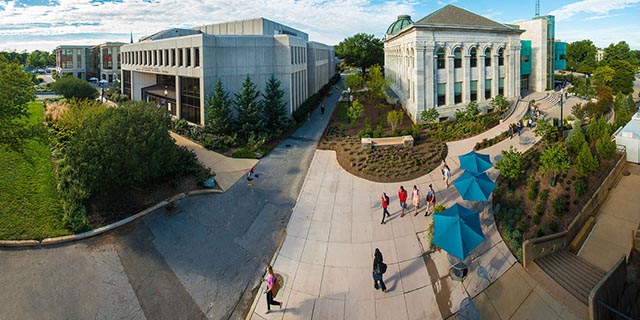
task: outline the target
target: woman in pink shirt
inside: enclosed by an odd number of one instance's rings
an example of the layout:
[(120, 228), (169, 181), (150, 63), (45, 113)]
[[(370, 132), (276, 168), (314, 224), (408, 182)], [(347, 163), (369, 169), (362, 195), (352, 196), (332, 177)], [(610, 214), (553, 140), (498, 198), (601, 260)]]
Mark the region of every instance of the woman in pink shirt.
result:
[(419, 209), (420, 201), (420, 192), (416, 185), (414, 185), (412, 193), (412, 200), (415, 210), (415, 215), (417, 215)]
[(276, 282), (276, 278), (270, 265), (267, 265), (267, 273), (265, 281), (267, 282), (267, 289), (266, 293), (267, 301), (267, 309), (264, 314), (268, 314), (270, 311), (270, 306), (272, 305), (276, 305), (280, 307), (281, 309), (281, 302), (275, 301), (273, 292), (274, 286)]

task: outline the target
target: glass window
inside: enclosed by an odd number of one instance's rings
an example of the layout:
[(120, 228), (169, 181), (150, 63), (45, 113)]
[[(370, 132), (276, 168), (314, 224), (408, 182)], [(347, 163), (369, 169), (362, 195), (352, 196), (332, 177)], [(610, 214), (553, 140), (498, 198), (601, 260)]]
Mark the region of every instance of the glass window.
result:
[(454, 103), (457, 104), (461, 103), (462, 101), (462, 82), (455, 82), (454, 87)]
[(485, 79), (485, 99), (490, 99), (491, 97), (491, 79), (487, 79), (486, 81)]
[(436, 54), (437, 56), (437, 69), (444, 69), (445, 67), (445, 61), (446, 57), (445, 56), (445, 52), (444, 48), (439, 48)]
[(181, 67), (184, 65), (183, 62), (183, 49), (178, 49), (178, 66)]
[(525, 63), (529, 61), (529, 57), (528, 55), (524, 55), (522, 56), (521, 57), (521, 62)]
[(199, 78), (181, 77), (180, 84), (181, 82), (180, 91), (181, 96), (180, 117), (188, 121), (196, 124), (200, 124), (200, 89)]
[(461, 68), (462, 66), (462, 53), (460, 48), (457, 48), (454, 52), (454, 68)]
[(124, 94), (131, 99), (131, 71), (125, 70), (123, 70), (123, 82), (123, 94)]
[(446, 83), (438, 83), (437, 88), (437, 105), (440, 106), (445, 105), (446, 103)]
[(176, 57), (176, 49), (171, 49), (172, 64), (171, 65), (175, 67), (177, 62)]
[(199, 57), (199, 48), (194, 48), (194, 63), (195, 67), (199, 67), (200, 66)]
[(191, 67), (191, 52), (190, 48), (186, 48), (185, 51), (185, 52), (186, 67)]
[(485, 51), (485, 67), (487, 67), (491, 66), (491, 49), (487, 48)]
[(503, 66), (504, 64), (504, 49), (502, 48), (500, 48), (498, 54), (498, 64), (499, 66)]
[(500, 95), (504, 95), (504, 78), (499, 78), (499, 81), (498, 92)]
[(470, 100), (472, 101), (476, 101), (478, 100), (477, 93), (477, 87), (478, 81), (471, 81), (470, 84)]
[(163, 62), (163, 51), (161, 50), (159, 50), (158, 55), (158, 64), (159, 66), (163, 66), (164, 65)]
[(476, 48), (472, 48), (470, 51), (470, 67), (473, 68), (477, 67), (477, 52)]

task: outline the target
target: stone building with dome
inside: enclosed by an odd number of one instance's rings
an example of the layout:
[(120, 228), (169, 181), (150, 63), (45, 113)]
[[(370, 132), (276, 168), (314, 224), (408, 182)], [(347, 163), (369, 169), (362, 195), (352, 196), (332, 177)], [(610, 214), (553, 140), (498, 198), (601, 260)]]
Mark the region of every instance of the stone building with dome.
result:
[(392, 90), (397, 94), (405, 110), (414, 122), (419, 122), (420, 114), (429, 108), (436, 108), (442, 118), (453, 116), (456, 110), (463, 108), (471, 101), (477, 101), (480, 106), (487, 109), (489, 100), (498, 95), (502, 95), (508, 99), (515, 99), (520, 96), (521, 82), (521, 43), (520, 36), (524, 31), (515, 26), (505, 25), (452, 5), (448, 5), (414, 22), (408, 16), (402, 15), (388, 27), (384, 42), (385, 64), (385, 74), (393, 80)]

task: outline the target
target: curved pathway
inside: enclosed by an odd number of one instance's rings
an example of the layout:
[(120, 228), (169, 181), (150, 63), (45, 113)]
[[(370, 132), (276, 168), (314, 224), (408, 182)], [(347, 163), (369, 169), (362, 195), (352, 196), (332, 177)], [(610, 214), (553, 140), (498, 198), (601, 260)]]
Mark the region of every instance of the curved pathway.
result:
[[(286, 239), (273, 261), (274, 271), (284, 277), (286, 283), (276, 299), (283, 303), (282, 310), (272, 308), (272, 313), (265, 314), (266, 305), (264, 294), (257, 294), (251, 319), (435, 319), (446, 318), (454, 314), (471, 299), (477, 304), (482, 304), (483, 316), (493, 315), (507, 320), (519, 311), (528, 316), (529, 297), (544, 297), (551, 301), (538, 309), (551, 318), (559, 318), (562, 311), (551, 310), (552, 298), (543, 292), (533, 294), (535, 283), (518, 264), (497, 231), (488, 209), (480, 204), (462, 201), (454, 186), (446, 187), (438, 169), (417, 179), (400, 183), (376, 183), (353, 176), (339, 166), (334, 152), (317, 150), (287, 228)], [(486, 240), (471, 253), (468, 277), (462, 282), (452, 281), (449, 275), (449, 265), (445, 251), (430, 252), (425, 240), (426, 228), (433, 218), (424, 216), (424, 200), (417, 216), (411, 213), (401, 218), (397, 191), (402, 184), (410, 193), (414, 183), (425, 195), (429, 184), (433, 184), (439, 202), (449, 207), (458, 201), (482, 211), (481, 221)], [(528, 102), (522, 101), (507, 121), (476, 137), (449, 143), (447, 161), (453, 172), (452, 182), (461, 172), (457, 156), (471, 151), (476, 142), (492, 137), (506, 130), (509, 124), (521, 118), (527, 110)], [(495, 162), (501, 151), (512, 146), (523, 152), (537, 141), (530, 129), (525, 129), (521, 135), (504, 141), (485, 150)], [(386, 293), (374, 290), (371, 277), (371, 267), (375, 248), (380, 249), (389, 268), (384, 277), (388, 288)], [(392, 215), (383, 226), (380, 222), (382, 213), (380, 201), (382, 191), (392, 199), (389, 209)], [(478, 296), (510, 269), (506, 284), (495, 285), (486, 295)], [(490, 299), (491, 310), (485, 310), (482, 299)], [(491, 168), (487, 174), (495, 180), (499, 172)], [(263, 283), (260, 293), (266, 289)], [(414, 208), (409, 204), (409, 213)]]

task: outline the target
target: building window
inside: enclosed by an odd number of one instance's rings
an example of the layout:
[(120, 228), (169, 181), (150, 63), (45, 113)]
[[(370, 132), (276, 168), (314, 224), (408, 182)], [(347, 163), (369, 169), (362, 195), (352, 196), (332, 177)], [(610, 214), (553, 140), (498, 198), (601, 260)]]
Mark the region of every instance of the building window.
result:
[(69, 69), (73, 68), (73, 50), (69, 49), (63, 49), (61, 55), (61, 68), (64, 68)]
[(170, 66), (169, 59), (169, 49), (165, 49), (163, 50), (164, 54), (164, 66)]
[(181, 77), (180, 82), (181, 86), (180, 87), (181, 100), (180, 111), (180, 118), (183, 118), (190, 122), (197, 124), (200, 124), (200, 87), (199, 78)]
[(436, 54), (437, 58), (437, 69), (445, 69), (445, 61), (446, 57), (445, 56), (445, 52), (444, 48), (439, 48)]
[(498, 64), (499, 66), (503, 66), (504, 64), (504, 49), (502, 48), (500, 48), (498, 52)]
[(528, 55), (525, 55), (521, 56), (521, 62), (525, 63), (528, 62), (529, 62), (530, 57)]
[(184, 62), (183, 59), (183, 49), (178, 49), (178, 66), (181, 67), (185, 64), (182, 63)]
[(146, 51), (142, 51), (143, 59), (143, 65), (147, 65), (147, 51), (145, 50)]
[(122, 56), (121, 53), (118, 53), (117, 56), (117, 69), (115, 70), (120, 70), (121, 68), (122, 61), (121, 63)]
[(161, 50), (159, 50), (158, 55), (158, 64), (159, 66), (163, 66), (164, 65), (163, 62), (163, 51)]
[(199, 48), (194, 48), (194, 63), (195, 67), (199, 67), (200, 66), (199, 57)]
[(77, 59), (77, 63), (76, 67), (78, 68), (82, 68), (82, 56), (81, 52), (82, 52), (80, 48), (78, 51), (77, 49), (76, 55)]
[(171, 55), (172, 61), (171, 65), (175, 67), (176, 65), (176, 49), (171, 49)]
[(470, 84), (470, 100), (473, 101), (478, 101), (477, 88), (478, 81), (471, 81)]
[(504, 78), (499, 78), (499, 83), (498, 92), (500, 95), (504, 95)]
[(487, 79), (486, 81), (485, 79), (485, 99), (490, 99), (491, 97), (491, 84), (492, 80), (491, 79)]
[(185, 52), (186, 67), (191, 67), (191, 52), (190, 48), (186, 48), (185, 51)]
[(130, 100), (131, 98), (131, 71), (125, 70), (123, 70), (123, 82), (123, 94), (125, 94)]
[(485, 57), (485, 67), (487, 67), (491, 66), (491, 49), (487, 48), (485, 51), (484, 55)]
[(458, 48), (454, 51), (454, 68), (461, 68), (462, 66), (462, 57), (461, 50), (462, 49)]
[(462, 82), (455, 82), (454, 87), (454, 103), (457, 104), (462, 103)]
[(157, 50), (153, 50), (153, 63), (151, 63), (155, 66), (159, 65), (158, 64), (158, 52)]
[(472, 48), (470, 51), (470, 67), (473, 68), (477, 67), (477, 52), (476, 48)]
[(112, 59), (113, 49), (111, 48), (103, 48), (102, 51), (102, 68), (110, 70), (113, 69), (113, 63)]
[(438, 83), (437, 88), (437, 105), (440, 106), (445, 105), (446, 103), (446, 83)]

